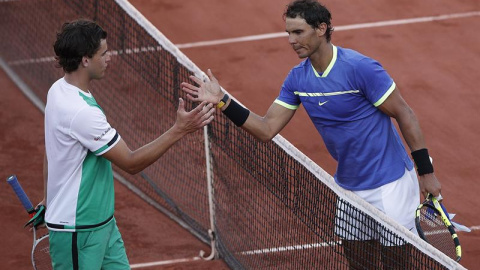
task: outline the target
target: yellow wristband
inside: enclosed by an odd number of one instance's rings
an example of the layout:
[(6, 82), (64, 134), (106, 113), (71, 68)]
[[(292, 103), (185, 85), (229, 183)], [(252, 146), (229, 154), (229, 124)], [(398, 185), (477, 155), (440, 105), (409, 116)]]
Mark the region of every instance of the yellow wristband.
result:
[(229, 97), (226, 93), (216, 106), (219, 109), (221, 109), (227, 102), (229, 98)]

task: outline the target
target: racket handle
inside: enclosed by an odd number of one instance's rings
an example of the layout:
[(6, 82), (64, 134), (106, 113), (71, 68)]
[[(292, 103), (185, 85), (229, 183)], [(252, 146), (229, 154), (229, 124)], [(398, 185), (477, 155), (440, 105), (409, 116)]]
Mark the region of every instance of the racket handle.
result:
[(15, 175), (11, 175), (11, 176), (7, 178), (7, 181), (10, 185), (21, 202), (26, 211), (30, 214), (34, 213), (35, 210), (31, 202), (21, 186), (16, 176)]

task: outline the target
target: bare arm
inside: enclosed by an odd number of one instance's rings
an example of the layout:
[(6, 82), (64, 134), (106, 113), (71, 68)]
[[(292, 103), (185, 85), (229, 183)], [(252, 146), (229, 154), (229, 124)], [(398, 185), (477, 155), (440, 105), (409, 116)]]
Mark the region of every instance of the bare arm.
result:
[[(260, 140), (265, 142), (271, 139), (281, 131), (291, 119), (295, 112), (295, 110), (291, 110), (275, 103), (272, 103), (265, 116), (262, 117), (250, 111), (250, 113), (247, 119), (241, 128), (245, 130)], [(217, 105), (224, 96), (218, 81), (210, 70), (206, 72), (211, 80), (208, 82), (204, 82), (200, 79), (194, 76), (189, 77), (198, 85), (198, 87), (188, 83), (184, 82), (181, 84), (182, 90), (187, 93), (187, 98), (195, 102), (202, 101), (206, 101)], [(228, 108), (232, 100), (230, 97), (225, 105), (220, 109), (223, 111)]]
[(185, 112), (184, 101), (180, 99), (179, 107), (177, 113), (177, 119), (174, 125), (169, 130), (153, 141), (134, 151), (132, 151), (122, 139), (111, 149), (102, 156), (106, 158), (123, 170), (131, 174), (138, 173), (150, 165), (163, 155), (168, 149), (184, 136), (197, 130), (210, 123), (213, 119), (213, 114), (214, 112), (213, 105), (203, 102), (198, 106), (189, 112)]
[[(390, 95), (379, 107), (380, 110), (391, 117), (395, 118), (398, 124), (402, 134), (411, 151), (412, 152), (426, 147), (423, 135), (417, 118), (412, 110), (405, 101), (401, 95), (399, 90), (395, 89)], [(441, 191), (441, 186), (434, 173), (429, 174), (425, 174), (419, 177), (420, 190), (423, 194), (430, 193), (437, 197)]]
[(295, 110), (288, 109), (282, 106), (275, 103), (272, 103), (265, 116), (260, 116), (252, 112), (250, 112), (249, 116), (244, 124), (240, 127), (245, 130), (263, 142), (267, 142), (277, 135), (286, 125), (290, 121), (294, 114)]

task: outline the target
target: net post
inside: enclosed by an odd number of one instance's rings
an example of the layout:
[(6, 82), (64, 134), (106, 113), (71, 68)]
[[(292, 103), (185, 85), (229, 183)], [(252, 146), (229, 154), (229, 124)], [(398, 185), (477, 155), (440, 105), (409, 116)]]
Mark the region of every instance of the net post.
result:
[(208, 257), (205, 256), (206, 252), (202, 250), (200, 252), (200, 257), (205, 260), (211, 260), (215, 258), (216, 254), (216, 248), (215, 225), (215, 213), (213, 199), (214, 195), (213, 182), (211, 170), (211, 161), (210, 157), (211, 157), (209, 140), (208, 131), (208, 125), (203, 128), (204, 134), (206, 162), (207, 183), (208, 195), (209, 209), (210, 225), (210, 229), (208, 230), (208, 234), (210, 238), (211, 252)]

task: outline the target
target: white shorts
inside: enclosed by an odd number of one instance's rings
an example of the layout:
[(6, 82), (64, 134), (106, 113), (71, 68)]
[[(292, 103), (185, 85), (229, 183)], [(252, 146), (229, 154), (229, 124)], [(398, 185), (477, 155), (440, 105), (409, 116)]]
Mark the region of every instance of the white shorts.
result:
[[(390, 183), (374, 189), (358, 191), (353, 192), (402, 225), (412, 232), (417, 234), (415, 223), (415, 211), (420, 203), (419, 185), (415, 169), (409, 171), (405, 168), (405, 174), (400, 178)], [(391, 246), (396, 244), (390, 243), (381, 236), (383, 229), (379, 226), (372, 219), (361, 213), (346, 202), (342, 200), (338, 200), (335, 222), (335, 233), (343, 239), (350, 240), (364, 240), (379, 239), (383, 246)]]

